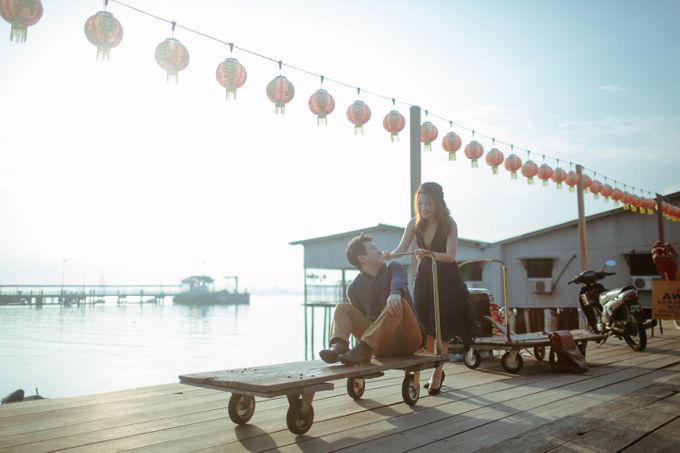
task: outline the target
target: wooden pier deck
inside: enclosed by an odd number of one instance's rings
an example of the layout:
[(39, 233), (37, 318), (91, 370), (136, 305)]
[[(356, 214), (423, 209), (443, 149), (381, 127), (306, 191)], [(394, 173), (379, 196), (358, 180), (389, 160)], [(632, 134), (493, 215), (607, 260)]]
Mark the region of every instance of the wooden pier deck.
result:
[(547, 451), (677, 451), (680, 439), (680, 332), (666, 322), (665, 334), (650, 338), (647, 350), (642, 353), (633, 352), (622, 342), (611, 340), (599, 349), (590, 344), (588, 350), (589, 372), (579, 375), (558, 374), (549, 370), (547, 365), (528, 359), (519, 377), (504, 373), (495, 359), (485, 359), (478, 370), (473, 371), (458, 363), (446, 364), (446, 380), (442, 395), (430, 396), (424, 391), (417, 405), (411, 408), (401, 402), (402, 373), (394, 371), (369, 381), (363, 399), (354, 401), (346, 395), (344, 381), (336, 382), (336, 390), (318, 393), (315, 402), (315, 422), (308, 434), (296, 436), (288, 431), (284, 420), (288, 404), (285, 397), (257, 401), (257, 411), (248, 425), (236, 427), (227, 416), (228, 393), (178, 384), (169, 384), (86, 396), (20, 403), (0, 406), (0, 453), (45, 451), (102, 452), (130, 450), (162, 452), (207, 451), (323, 451), (338, 450), (361, 451)]

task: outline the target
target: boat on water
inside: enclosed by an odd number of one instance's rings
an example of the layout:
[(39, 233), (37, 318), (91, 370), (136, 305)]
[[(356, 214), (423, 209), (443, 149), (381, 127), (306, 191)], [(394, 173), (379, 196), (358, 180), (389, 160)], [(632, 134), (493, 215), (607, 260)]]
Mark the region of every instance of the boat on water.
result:
[(214, 288), (214, 279), (209, 276), (199, 275), (201, 276), (191, 276), (182, 280), (182, 292), (173, 298), (173, 303), (181, 304), (202, 305), (221, 305), (244, 304), (249, 304), (250, 298), (250, 294), (247, 292), (238, 292), (238, 277), (234, 276), (229, 276), (224, 278), (234, 280), (235, 284), (234, 290), (230, 291), (226, 289), (216, 291)]

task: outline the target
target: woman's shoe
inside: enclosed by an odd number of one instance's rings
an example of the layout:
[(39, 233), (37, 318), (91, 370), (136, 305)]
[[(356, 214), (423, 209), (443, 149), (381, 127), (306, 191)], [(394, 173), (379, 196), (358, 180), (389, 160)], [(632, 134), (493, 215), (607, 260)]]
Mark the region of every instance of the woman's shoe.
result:
[(440, 384), (438, 388), (435, 388), (431, 387), (431, 378), (429, 382), (424, 385), (424, 388), (428, 390), (428, 394), (430, 395), (439, 394), (443, 385), (445, 378), (445, 373), (443, 369), (442, 371), (442, 375)]

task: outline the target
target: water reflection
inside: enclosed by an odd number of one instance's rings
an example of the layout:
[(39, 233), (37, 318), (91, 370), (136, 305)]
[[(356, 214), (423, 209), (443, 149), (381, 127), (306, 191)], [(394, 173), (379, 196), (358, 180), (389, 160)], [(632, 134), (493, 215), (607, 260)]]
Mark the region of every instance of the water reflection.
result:
[[(18, 388), (24, 388), (31, 394), (36, 386), (42, 395), (49, 397), (76, 395), (165, 383), (176, 382), (179, 374), (303, 360), (309, 356), (307, 348), (310, 344), (316, 347), (325, 339), (318, 327), (315, 332), (316, 340), (305, 335), (305, 319), (301, 296), (252, 296), (250, 305), (212, 306), (176, 306), (172, 304), (102, 304), (82, 306), (0, 306), (0, 349), (2, 368), (0, 375), (0, 396), (5, 395)], [(310, 323), (324, 325), (323, 316), (310, 316)]]

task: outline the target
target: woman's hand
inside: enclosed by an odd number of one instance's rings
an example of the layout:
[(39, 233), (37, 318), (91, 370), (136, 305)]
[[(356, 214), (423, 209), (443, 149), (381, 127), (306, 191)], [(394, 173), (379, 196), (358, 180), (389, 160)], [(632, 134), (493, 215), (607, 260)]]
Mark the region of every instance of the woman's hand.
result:
[(419, 248), (418, 248), (414, 250), (414, 252), (415, 256), (420, 259), (423, 258), (430, 256), (431, 252), (425, 249)]

